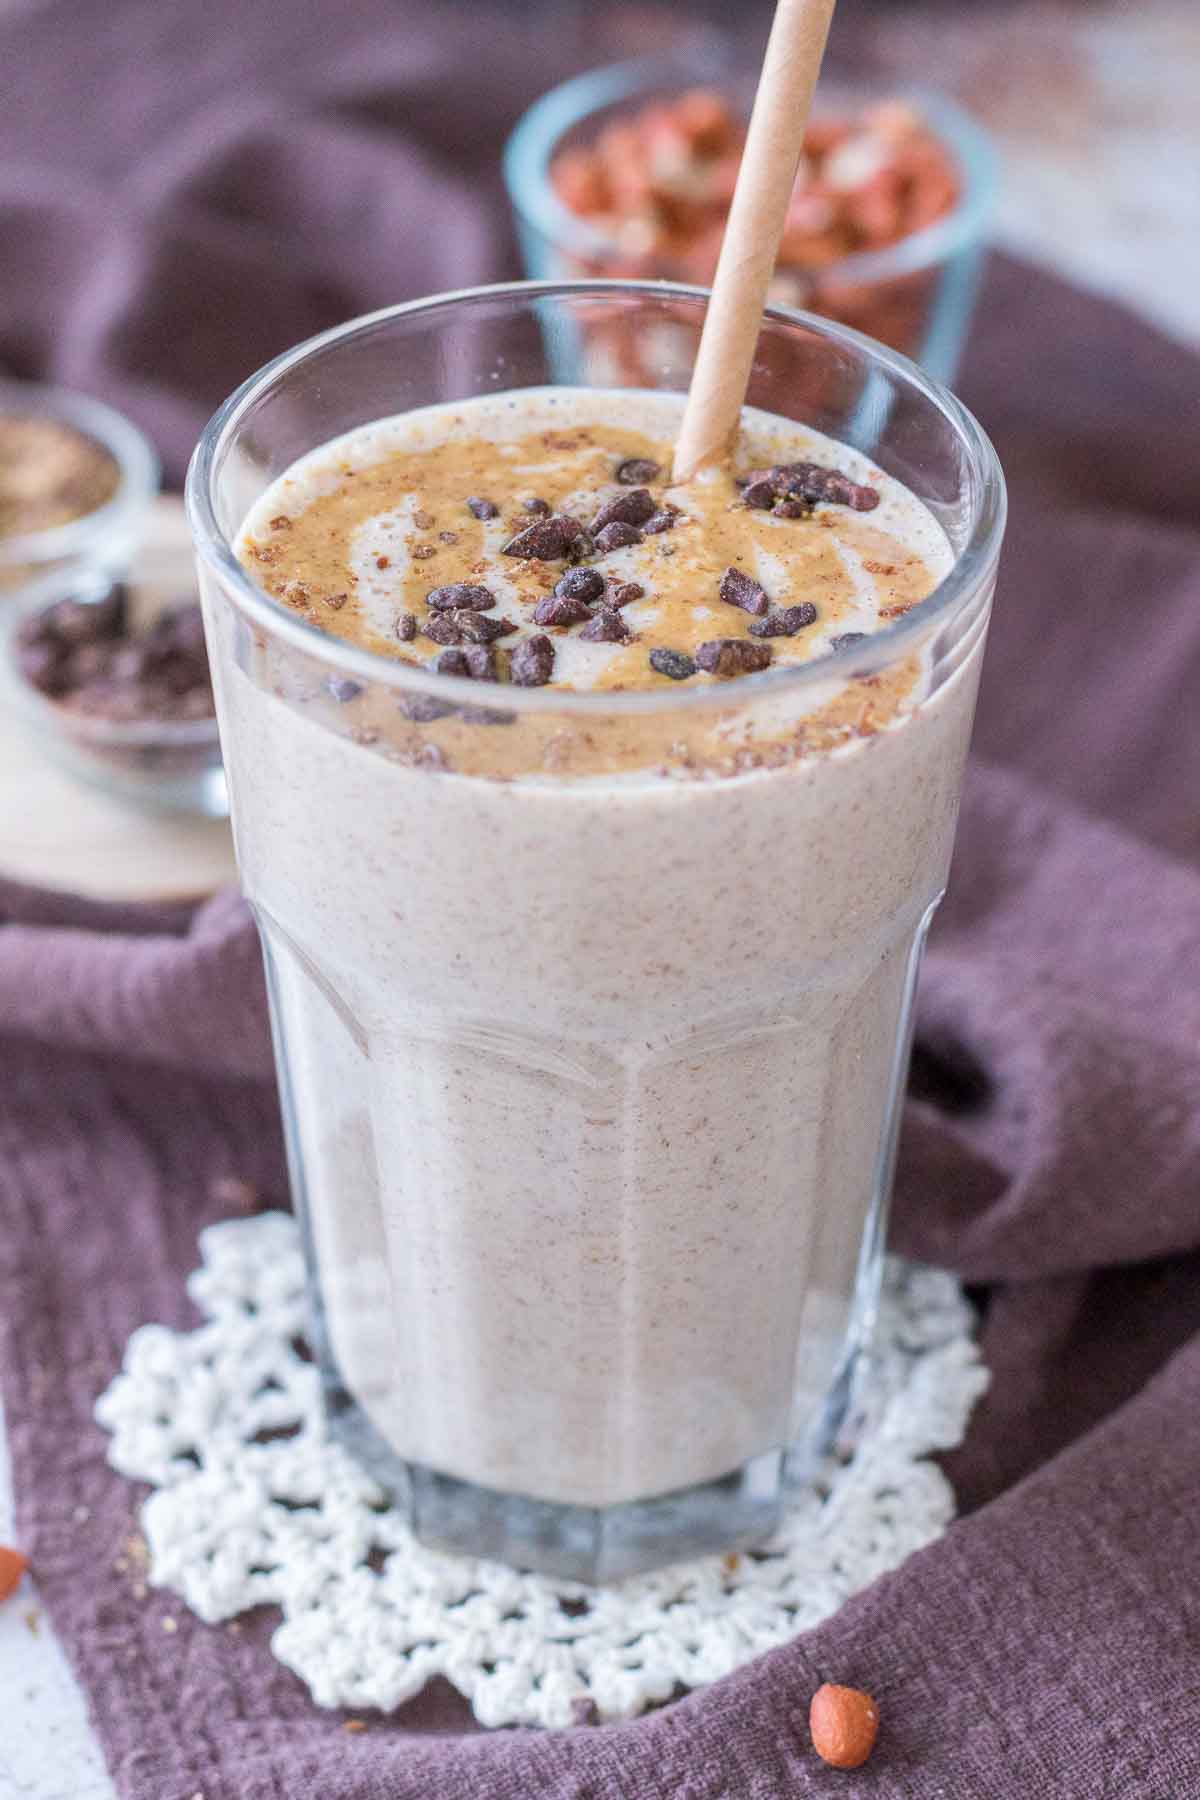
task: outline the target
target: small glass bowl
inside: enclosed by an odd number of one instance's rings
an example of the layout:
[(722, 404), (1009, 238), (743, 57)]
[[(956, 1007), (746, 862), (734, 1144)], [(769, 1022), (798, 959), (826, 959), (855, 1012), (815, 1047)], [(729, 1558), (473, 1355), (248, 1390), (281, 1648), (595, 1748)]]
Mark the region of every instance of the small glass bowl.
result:
[(98, 570), (117, 577), (126, 570), (142, 538), (149, 510), (160, 486), (160, 463), (148, 440), (126, 417), (104, 403), (68, 390), (21, 382), (0, 381), (0, 415), (39, 416), (60, 421), (109, 452), (118, 466), (118, 486), (109, 501), (65, 524), (19, 536), (0, 536), (0, 602), (51, 573)]
[[(64, 599), (98, 603), (110, 593), (113, 583), (107, 574), (94, 570), (83, 577), (76, 571), (59, 572), (28, 587), (18, 602), (0, 613), (0, 703), (8, 704), (50, 758), (77, 778), (121, 798), (158, 810), (217, 818), (228, 816), (229, 805), (215, 716), (191, 720), (144, 719), (120, 721), (72, 710), (36, 689), (19, 670), (16, 641), (23, 621)], [(179, 596), (178, 588), (144, 581), (124, 582), (131, 617), (142, 629)]]
[[(973, 309), (983, 249), (983, 234), (995, 192), (995, 160), (989, 138), (965, 113), (939, 93), (895, 86), (851, 86), (822, 81), (813, 115), (856, 114), (873, 102), (893, 98), (911, 103), (956, 162), (960, 186), (958, 202), (939, 219), (882, 250), (856, 253), (819, 270), (804, 272), (804, 291), (785, 301), (848, 325), (909, 355), (942, 382), (954, 378)], [(600, 275), (696, 280), (673, 267), (631, 269), (620, 248), (562, 201), (550, 180), (551, 165), (563, 149), (591, 144), (606, 125), (655, 101), (668, 101), (695, 87), (710, 88), (727, 95), (744, 117), (748, 115), (756, 75), (731, 50), (709, 44), (596, 69), (550, 90), (523, 115), (504, 149), (504, 176), (517, 222), (526, 273), (535, 280)]]

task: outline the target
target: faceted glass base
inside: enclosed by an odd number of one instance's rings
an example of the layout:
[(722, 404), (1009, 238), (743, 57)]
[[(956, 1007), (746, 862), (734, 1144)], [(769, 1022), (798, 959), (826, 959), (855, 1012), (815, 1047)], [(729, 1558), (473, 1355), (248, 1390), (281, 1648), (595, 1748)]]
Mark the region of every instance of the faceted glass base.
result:
[(344, 1387), (327, 1376), (324, 1399), (332, 1434), (381, 1482), (421, 1542), (436, 1549), (492, 1560), (589, 1585), (607, 1583), (706, 1554), (750, 1548), (766, 1541), (778, 1525), (786, 1495), (804, 1482), (836, 1436), (846, 1412), (852, 1379), (849, 1364), (833, 1387), (820, 1419), (800, 1444), (764, 1452), (718, 1479), (654, 1498), (601, 1508), (562, 1504), (492, 1490), (398, 1458)]

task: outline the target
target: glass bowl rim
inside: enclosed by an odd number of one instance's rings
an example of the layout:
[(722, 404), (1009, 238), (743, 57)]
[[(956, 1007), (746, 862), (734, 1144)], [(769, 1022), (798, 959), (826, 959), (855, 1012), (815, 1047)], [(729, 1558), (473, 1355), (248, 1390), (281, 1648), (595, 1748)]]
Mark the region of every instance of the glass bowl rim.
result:
[[(600, 108), (680, 79), (687, 70), (715, 85), (734, 63), (728, 48), (706, 45), (661, 52), (587, 70), (547, 91), (526, 110), (508, 138), (501, 160), (510, 202), (519, 218), (552, 244), (582, 256), (612, 256), (618, 248), (559, 199), (547, 177), (551, 159), (562, 135)], [(923, 112), (934, 134), (951, 149), (963, 184), (959, 199), (946, 215), (879, 251), (859, 251), (811, 274), (814, 283), (866, 284), (922, 272), (978, 238), (994, 204), (998, 166), (990, 137), (964, 109), (938, 90), (915, 84), (886, 82), (882, 77), (859, 83), (832, 71), (814, 103), (817, 114), (830, 90), (891, 97), (911, 102)]]
[(159, 488), (161, 477), (160, 460), (147, 438), (127, 416), (102, 401), (75, 390), (54, 385), (0, 378), (0, 416), (48, 416), (70, 425), (105, 448), (117, 462), (119, 477), (113, 496), (97, 508), (63, 524), (30, 533), (0, 538), (0, 570), (7, 566), (39, 565), (77, 556), (123, 526), (128, 517), (150, 504)]
[[(773, 306), (764, 309), (764, 321), (830, 340), (883, 367), (936, 408), (958, 434), (979, 477), (967, 539), (949, 571), (924, 600), (859, 643), (829, 650), (801, 663), (782, 664), (732, 682), (619, 691), (505, 685), (495, 693), (506, 711), (608, 716), (725, 707), (737, 700), (811, 686), (826, 679), (869, 673), (902, 656), (979, 586), (998, 558), (1007, 512), (1005, 480), (994, 448), (979, 423), (954, 395), (904, 356), (843, 325), (795, 309)], [(478, 303), (551, 301), (555, 298), (612, 298), (707, 302), (709, 290), (682, 284), (598, 279), (589, 281), (506, 282), (452, 291), (384, 307), (319, 333), (274, 358), (236, 388), (205, 426), (189, 464), (183, 497), (199, 560), (208, 565), (243, 613), (268, 633), (353, 679), (431, 695), (462, 706), (480, 706), (480, 684), (357, 646), (311, 623), (260, 586), (234, 554), (232, 542), (217, 521), (212, 490), (219, 453), (257, 402), (314, 355), (396, 322)]]

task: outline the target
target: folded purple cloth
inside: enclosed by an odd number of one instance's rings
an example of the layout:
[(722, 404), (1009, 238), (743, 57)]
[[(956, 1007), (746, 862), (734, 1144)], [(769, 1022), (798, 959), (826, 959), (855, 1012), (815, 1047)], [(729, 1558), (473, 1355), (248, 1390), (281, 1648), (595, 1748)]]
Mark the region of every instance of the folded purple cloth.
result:
[[(21, 1523), (49, 1609), (83, 1681), (123, 1800), (757, 1800), (844, 1791), (896, 1800), (1177, 1800), (1200, 1791), (1200, 1559), (1193, 1520), (1200, 1453), (1200, 815), (1200, 724), (1193, 697), (1200, 666), (1200, 446), (1179, 401), (1197, 391), (1199, 363), (1123, 313), (1013, 263), (995, 262), (963, 386), (1010, 470), (1013, 516), (954, 876), (929, 960), (897, 1198), (895, 1241), (978, 1282), (993, 1386), (950, 1470), (969, 1516), (821, 1628), (708, 1691), (630, 1725), (562, 1734), (479, 1733), (444, 1685), (351, 1737), (268, 1654), (269, 1617), (211, 1630), (160, 1596), (139, 1598), (122, 1556), (138, 1496), (108, 1470), (91, 1409), (137, 1323), (193, 1319), (182, 1285), (219, 1175), (241, 1175), (280, 1195), (284, 1181), (257, 953), (249, 920), (233, 895), (189, 909), (107, 908), (0, 884), (0, 1352)], [(510, 116), (569, 53), (542, 13), (501, 26), (465, 6), (419, 11), (404, 0), (192, 9), (133, 0), (105, 9), (81, 42), (76, 10), (55, 0), (0, 30), (0, 66), (11, 75), (0, 130), (0, 360), (107, 392), (155, 429), (177, 472), (204, 413), (244, 372), (309, 329), (401, 295), (506, 272), (494, 156)], [(806, 1703), (823, 1678), (867, 1686), (884, 1711), (878, 1752), (856, 1777), (829, 1776), (807, 1747)]]

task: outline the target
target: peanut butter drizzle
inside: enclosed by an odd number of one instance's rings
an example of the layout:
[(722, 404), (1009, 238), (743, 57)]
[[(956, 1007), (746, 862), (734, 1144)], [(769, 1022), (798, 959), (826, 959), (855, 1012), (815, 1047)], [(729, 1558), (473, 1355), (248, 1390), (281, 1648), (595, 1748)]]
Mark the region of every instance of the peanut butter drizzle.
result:
[[(735, 475), (783, 454), (787, 441), (743, 445), (734, 467), (679, 488), (670, 486), (671, 441), (604, 423), (535, 431), (506, 445), (465, 434), (467, 422), (447, 413), (448, 438), (435, 449), (396, 451), (366, 465), (330, 463), (327, 490), (272, 516), (268, 531), (240, 541), (240, 559), (266, 590), (325, 631), (371, 652), (418, 667), (433, 662), (442, 647), (422, 635), (429, 590), (455, 582), (494, 587), (499, 576), (516, 583), (518, 598), (499, 594), (491, 614), (510, 618), (519, 629), (496, 644), (499, 667), (522, 637), (543, 632), (557, 646), (582, 630), (535, 624), (532, 611), (572, 564), (504, 557), (498, 547), (537, 521), (521, 502), (533, 497), (588, 524), (603, 503), (631, 490), (616, 483), (615, 469), (628, 458), (647, 459), (662, 470), (649, 488), (659, 508), (680, 510), (675, 525), (632, 550), (584, 558), (613, 584), (635, 580), (646, 596), (621, 608), (632, 641), (573, 645), (573, 666), (587, 653), (586, 681), (556, 672), (549, 690), (677, 692), (681, 686), (708, 688), (714, 705), (675, 713), (599, 716), (505, 714), (506, 682), (477, 684), (480, 713), (414, 721), (398, 716), (396, 695), (382, 683), (331, 709), (324, 693), (311, 688), (304, 698), (341, 730), (406, 761), (505, 779), (536, 772), (594, 775), (654, 771), (682, 776), (729, 774), (785, 762), (871, 735), (911, 708), (921, 683), (920, 659), (915, 655), (879, 674), (842, 682), (836, 695), (782, 722), (771, 707), (756, 717), (757, 688), (699, 673), (680, 685), (652, 670), (648, 652), (659, 646), (691, 654), (709, 638), (770, 642), (774, 665), (804, 663), (827, 648), (830, 635), (865, 626), (854, 610), (855, 587), (838, 546), (854, 552), (872, 589), (881, 624), (925, 598), (936, 581), (927, 563), (897, 536), (845, 507), (821, 504), (807, 519), (780, 520), (743, 504)], [(774, 609), (812, 601), (818, 622), (790, 637), (758, 639), (749, 630), (753, 616), (719, 598), (720, 575), (731, 565), (755, 576), (761, 549), (783, 566), (785, 578), (760, 577)], [(366, 605), (353, 564), (358, 533), (407, 502), (413, 509), (403, 528), (374, 562), (393, 613), (383, 631), (378, 600)], [(490, 522), (473, 517), (466, 500), (474, 495), (494, 502), (500, 517)], [(418, 636), (401, 642), (394, 625), (406, 612), (416, 617)], [(294, 682), (277, 680), (273, 683), (295, 700)], [(275, 667), (267, 643), (259, 651)]]

